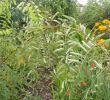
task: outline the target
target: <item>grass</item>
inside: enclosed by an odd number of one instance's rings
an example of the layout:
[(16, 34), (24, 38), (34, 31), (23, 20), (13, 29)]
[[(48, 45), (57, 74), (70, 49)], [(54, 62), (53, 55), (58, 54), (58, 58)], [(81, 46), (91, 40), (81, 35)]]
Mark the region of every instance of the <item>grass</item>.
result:
[[(83, 25), (78, 23), (73, 17), (67, 16), (65, 15), (60, 18), (56, 19), (55, 17), (58, 13), (54, 15), (49, 14), (40, 10), (34, 3), (30, 2), (26, 5), (22, 1), (15, 9), (21, 11), (18, 13), (25, 14), (22, 16), (25, 21), (27, 20), (26, 25), (20, 26), (18, 22), (13, 22), (11, 28), (3, 29), (0, 30), (0, 100), (109, 100), (110, 96), (110, 67), (110, 60), (109, 56), (110, 52), (109, 47), (109, 39), (104, 40), (104, 43), (98, 44), (97, 41), (101, 38), (102, 31), (98, 31), (98, 35), (94, 36), (93, 31)], [(107, 43), (107, 46), (104, 45)]]

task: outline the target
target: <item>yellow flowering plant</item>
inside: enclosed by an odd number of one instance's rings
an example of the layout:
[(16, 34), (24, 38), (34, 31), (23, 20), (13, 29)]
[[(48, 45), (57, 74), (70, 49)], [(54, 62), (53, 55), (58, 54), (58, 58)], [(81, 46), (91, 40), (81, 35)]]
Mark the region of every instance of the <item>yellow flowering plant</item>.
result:
[(93, 28), (93, 31), (94, 35), (97, 35), (103, 32), (104, 33), (108, 33), (109, 30), (110, 32), (110, 20), (106, 19), (103, 20), (95, 23), (95, 24)]
[(107, 30), (107, 27), (103, 25), (101, 25), (97, 28), (101, 31)]
[[(109, 38), (110, 26), (110, 20), (109, 19), (105, 19), (103, 20), (95, 23), (95, 24), (93, 28), (93, 34), (95, 38), (96, 36), (97, 40), (96, 38), (97, 45), (104, 45), (104, 46), (108, 48), (108, 43), (106, 42), (110, 37)], [(98, 38), (97, 37), (98, 35)], [(105, 45), (106, 45), (107, 46), (105, 46)]]
[(110, 24), (110, 20), (106, 19), (105, 19), (101, 22), (105, 24)]
[(103, 39), (99, 39), (97, 42), (98, 45), (100, 45), (104, 44), (105, 40)]

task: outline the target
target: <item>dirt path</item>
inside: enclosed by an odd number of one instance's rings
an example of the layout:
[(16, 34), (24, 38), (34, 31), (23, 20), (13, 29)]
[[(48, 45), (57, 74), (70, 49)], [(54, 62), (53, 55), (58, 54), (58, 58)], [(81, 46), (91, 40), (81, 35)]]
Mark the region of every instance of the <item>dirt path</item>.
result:
[(51, 73), (52, 70), (49, 68), (38, 68), (37, 70), (39, 75), (40, 79), (39, 79), (36, 87), (38, 92), (38, 95), (42, 97), (43, 100), (52, 100), (51, 88), (52, 84)]

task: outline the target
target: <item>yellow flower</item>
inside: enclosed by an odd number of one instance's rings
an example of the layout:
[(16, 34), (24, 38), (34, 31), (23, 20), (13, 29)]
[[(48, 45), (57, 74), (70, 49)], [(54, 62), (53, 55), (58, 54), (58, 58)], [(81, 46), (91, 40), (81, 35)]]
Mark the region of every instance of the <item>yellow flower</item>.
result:
[(101, 23), (97, 22), (96, 21), (95, 26), (99, 26), (100, 24)]
[(108, 19), (104, 19), (102, 22), (106, 24), (110, 24), (110, 21)]
[(107, 27), (102, 25), (101, 25), (97, 28), (100, 30), (107, 30)]
[(97, 42), (98, 45), (100, 45), (104, 43), (106, 41), (103, 39), (99, 39)]

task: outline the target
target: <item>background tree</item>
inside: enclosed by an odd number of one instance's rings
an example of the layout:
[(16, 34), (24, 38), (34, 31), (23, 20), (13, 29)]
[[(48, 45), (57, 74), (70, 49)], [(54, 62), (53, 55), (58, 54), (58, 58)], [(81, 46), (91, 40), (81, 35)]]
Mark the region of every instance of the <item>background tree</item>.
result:
[(105, 18), (110, 18), (110, 8), (109, 4), (110, 6), (110, 1), (108, 0), (98, 0), (100, 1), (94, 0), (88, 0), (88, 2), (86, 6), (84, 6), (84, 9), (82, 13), (79, 18), (81, 22), (90, 28), (92, 28), (95, 22), (96, 22)]
[(46, 9), (52, 13), (53, 16), (56, 12), (59, 12), (59, 16), (66, 15), (72, 16), (75, 17), (78, 15), (78, 11), (79, 11), (77, 4), (77, 0), (34, 0), (38, 6), (39, 5), (42, 9)]

